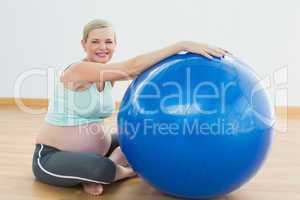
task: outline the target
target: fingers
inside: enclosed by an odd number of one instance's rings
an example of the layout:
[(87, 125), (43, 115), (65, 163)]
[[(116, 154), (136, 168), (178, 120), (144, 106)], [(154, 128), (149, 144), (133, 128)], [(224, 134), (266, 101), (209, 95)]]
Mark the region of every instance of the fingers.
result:
[(226, 56), (224, 55), (228, 55), (232, 56), (234, 55), (230, 52), (224, 49), (217, 47), (206, 47), (205, 49), (206, 53), (215, 57), (217, 57), (222, 58)]
[(217, 50), (223, 52), (225, 54), (232, 55), (232, 53), (230, 53), (230, 52), (226, 50), (221, 48), (217, 48)]
[(209, 59), (213, 59), (213, 58), (205, 49), (201, 49), (199, 53), (200, 54), (208, 58)]
[(222, 56), (226, 55), (226, 51), (222, 49), (217, 47), (218, 48), (214, 48), (214, 50), (218, 52), (218, 53), (224, 55)]
[(215, 50), (216, 49), (209, 47), (205, 47), (207, 48), (203, 48), (200, 50), (200, 54), (210, 59), (213, 59), (213, 57), (217, 57), (220, 58), (224, 57), (225, 53), (220, 52)]
[(223, 49), (218, 47), (210, 46), (205, 44), (192, 42), (187, 42), (185, 43), (186, 47), (185, 49), (190, 52), (195, 53), (196, 53), (200, 54), (209, 59), (213, 59), (215, 57), (219, 58), (223, 58), (226, 55), (232, 55), (231, 53), (226, 50)]
[(219, 57), (220, 58), (225, 56), (225, 52), (223, 51), (218, 50), (217, 48), (213, 48), (209, 47), (208, 49), (208, 53), (216, 57)]

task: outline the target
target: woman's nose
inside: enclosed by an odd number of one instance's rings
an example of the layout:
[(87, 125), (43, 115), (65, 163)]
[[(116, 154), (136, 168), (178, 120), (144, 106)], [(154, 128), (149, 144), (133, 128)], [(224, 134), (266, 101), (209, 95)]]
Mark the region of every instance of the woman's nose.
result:
[(98, 47), (101, 51), (102, 50), (106, 49), (106, 47), (105, 43), (100, 43)]

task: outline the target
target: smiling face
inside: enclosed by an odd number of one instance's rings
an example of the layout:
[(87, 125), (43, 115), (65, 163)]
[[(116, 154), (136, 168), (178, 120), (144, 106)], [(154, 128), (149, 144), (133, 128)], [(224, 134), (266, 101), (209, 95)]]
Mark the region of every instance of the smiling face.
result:
[(86, 53), (86, 60), (91, 62), (106, 63), (110, 60), (115, 50), (116, 46), (115, 34), (113, 28), (111, 27), (107, 27), (103, 28), (99, 28), (91, 30), (88, 34), (88, 36), (86, 40), (82, 39), (82, 45)]

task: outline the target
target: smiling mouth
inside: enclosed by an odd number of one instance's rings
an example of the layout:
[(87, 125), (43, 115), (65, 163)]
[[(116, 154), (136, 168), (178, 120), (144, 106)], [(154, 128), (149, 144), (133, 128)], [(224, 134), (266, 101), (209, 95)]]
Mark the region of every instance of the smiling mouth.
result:
[(102, 52), (100, 53), (99, 53), (94, 54), (98, 57), (103, 58), (107, 56), (109, 54), (107, 53)]

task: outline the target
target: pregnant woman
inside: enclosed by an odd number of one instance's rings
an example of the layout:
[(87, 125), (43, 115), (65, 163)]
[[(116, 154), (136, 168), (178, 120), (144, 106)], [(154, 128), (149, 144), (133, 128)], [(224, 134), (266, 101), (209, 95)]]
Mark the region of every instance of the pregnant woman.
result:
[(116, 36), (112, 26), (107, 22), (103, 20), (93, 20), (84, 27), (82, 41), (82, 46), (86, 54), (82, 61), (72, 64), (63, 70), (56, 78), (54, 90), (49, 101), (48, 111), (43, 124), (36, 139), (36, 146), (34, 151), (32, 168), (36, 179), (44, 183), (64, 187), (70, 187), (78, 185), (82, 185), (85, 192), (94, 195), (100, 195), (103, 191), (102, 184), (109, 184), (116, 181), (134, 176), (134, 172), (127, 162), (118, 144), (118, 135), (105, 132), (103, 125), (103, 119), (111, 115), (114, 109), (114, 105), (111, 94), (111, 91), (115, 81), (133, 78), (148, 68), (165, 58), (181, 51), (188, 51), (194, 53), (200, 54), (209, 58), (224, 56), (226, 52), (224, 50), (199, 43), (187, 41), (182, 41), (152, 52), (134, 57), (125, 61), (116, 63), (109, 63), (112, 57), (116, 47)]

